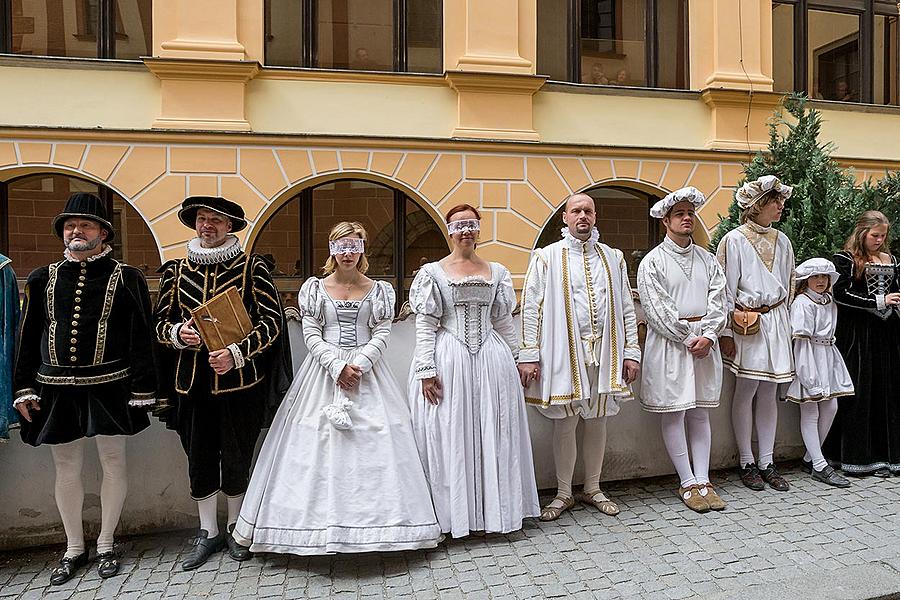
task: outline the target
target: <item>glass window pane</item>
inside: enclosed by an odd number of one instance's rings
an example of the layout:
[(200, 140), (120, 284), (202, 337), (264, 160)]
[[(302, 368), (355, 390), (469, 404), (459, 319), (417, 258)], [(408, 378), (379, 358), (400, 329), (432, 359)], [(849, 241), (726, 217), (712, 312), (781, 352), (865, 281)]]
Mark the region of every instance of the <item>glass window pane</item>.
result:
[(809, 78), (808, 86), (812, 97), (821, 99), (854, 102), (860, 101), (859, 18), (854, 15), (814, 10), (810, 10), (808, 14), (809, 46)]
[(774, 91), (781, 92), (789, 92), (794, 90), (794, 9), (793, 5), (777, 4), (773, 6), (773, 69)]
[(658, 0), (657, 7), (658, 64), (658, 87), (672, 89), (686, 89), (688, 81), (685, 43), (687, 26), (686, 17), (686, 0)]
[(152, 54), (152, 0), (116, 0), (116, 59), (135, 59)]
[(442, 56), (442, 0), (407, 0), (407, 68), (408, 72), (425, 73), (439, 73), (443, 71)]
[(581, 6), (581, 83), (587, 83), (632, 86), (646, 86), (645, 12), (646, 0), (583, 0)]
[(875, 19), (874, 42), (874, 102), (881, 104), (898, 104), (898, 77), (897, 46), (898, 42), (897, 33), (897, 17), (891, 17), (876, 15)]
[(537, 74), (549, 76), (550, 80), (563, 81), (568, 81), (568, 0), (537, 0)]
[(22, 0), (12, 2), (12, 52), (18, 54), (52, 56), (83, 57), (97, 57), (98, 0), (65, 0), (57, 2), (48, 2), (40, 0)]
[(280, 208), (263, 226), (254, 244), (255, 252), (262, 253), (272, 262), (276, 265), (271, 274), (277, 276), (302, 276), (302, 252), (300, 222), (300, 196), (295, 196)]
[(317, 0), (316, 7), (317, 46), (315, 66), (323, 68), (394, 71), (394, 24), (392, 0)]
[(449, 247), (442, 227), (428, 213), (411, 200), (406, 200), (405, 254), (404, 277), (411, 277), (422, 265), (439, 260), (449, 254)]
[(369, 262), (368, 276), (380, 278), (394, 276), (394, 191), (382, 185), (361, 181), (339, 181), (319, 186), (313, 190), (312, 208), (313, 214), (313, 273), (319, 273), (328, 256), (328, 236), (332, 227), (340, 221), (359, 221), (366, 230), (369, 240), (366, 250)]
[(297, 67), (302, 66), (302, 49), (303, 13), (301, 0), (265, 0), (265, 61), (267, 65)]

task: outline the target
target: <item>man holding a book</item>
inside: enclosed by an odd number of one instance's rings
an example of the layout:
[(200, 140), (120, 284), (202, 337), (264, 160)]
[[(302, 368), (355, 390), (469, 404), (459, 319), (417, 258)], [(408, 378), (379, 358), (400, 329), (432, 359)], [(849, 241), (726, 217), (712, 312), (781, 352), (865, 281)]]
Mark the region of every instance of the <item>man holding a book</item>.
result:
[[(157, 340), (167, 348), (163, 358), (174, 372), (171, 409), (163, 417), (170, 428), (176, 429), (188, 458), (191, 495), (197, 501), (201, 529), (182, 568), (189, 571), (205, 563), (211, 554), (226, 548), (232, 559), (245, 560), (251, 556), (247, 549), (236, 544), (230, 533), (236, 521), (249, 480), (252, 457), (259, 433), (289, 385), (291, 372), (282, 307), (265, 259), (244, 253), (235, 234), (247, 226), (242, 207), (221, 197), (187, 197), (179, 212), (180, 221), (198, 233), (187, 245), (187, 258), (169, 261), (163, 266), (155, 315)], [(217, 498), (220, 491), (226, 496), (228, 510), (227, 531), (220, 532), (217, 520)]]

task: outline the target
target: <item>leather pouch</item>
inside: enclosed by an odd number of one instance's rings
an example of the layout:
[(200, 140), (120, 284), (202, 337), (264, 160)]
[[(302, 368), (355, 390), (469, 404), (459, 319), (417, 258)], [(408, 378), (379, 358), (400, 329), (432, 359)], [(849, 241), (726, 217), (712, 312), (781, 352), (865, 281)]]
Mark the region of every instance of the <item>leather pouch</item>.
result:
[(736, 309), (732, 312), (731, 321), (731, 325), (732, 331), (736, 334), (747, 336), (758, 333), (760, 327), (759, 320), (760, 316), (758, 312)]

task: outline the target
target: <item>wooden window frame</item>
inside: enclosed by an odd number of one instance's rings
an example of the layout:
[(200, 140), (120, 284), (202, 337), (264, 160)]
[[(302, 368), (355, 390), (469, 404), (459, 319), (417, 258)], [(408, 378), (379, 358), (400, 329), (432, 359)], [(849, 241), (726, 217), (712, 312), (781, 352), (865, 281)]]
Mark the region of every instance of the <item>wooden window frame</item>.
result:
[(883, 0), (776, 0), (773, 4), (791, 5), (794, 9), (794, 90), (809, 94), (808, 84), (810, 67), (807, 61), (809, 38), (809, 15), (811, 10), (855, 15), (859, 20), (860, 82), (859, 103), (868, 104), (876, 103), (874, 96), (874, 40), (876, 15), (897, 17), (899, 12), (896, 2), (887, 2)]
[[(117, 25), (122, 23), (121, 19), (117, 17), (117, 0), (99, 0), (98, 7), (98, 21), (94, 26), (95, 33), (87, 33), (87, 26), (80, 21), (84, 18), (81, 4), (77, 7), (76, 16), (79, 21), (77, 28), (76, 37), (90, 41), (96, 38), (97, 48), (97, 58), (104, 59), (116, 59), (116, 39), (128, 39), (124, 33), (117, 33)], [(12, 6), (13, 0), (0, 0), (0, 54), (12, 54)]]
[[(301, 0), (300, 52), (299, 63), (295, 68), (323, 68), (316, 66), (317, 60), (317, 0)], [(408, 72), (408, 41), (407, 37), (409, 0), (392, 0), (393, 22), (393, 72)], [(271, 34), (271, 7), (270, 0), (264, 0), (264, 16), (265, 38), (266, 46)], [(354, 70), (329, 67), (324, 67), (328, 70)], [(440, 22), (440, 35), (443, 36), (443, 20)], [(440, 50), (443, 58), (443, 45), (441, 39)]]
[[(644, 10), (646, 87), (655, 88), (659, 86), (658, 0), (644, 0), (645, 4)], [(582, 81), (581, 64), (582, 60), (581, 39), (582, 25), (581, 20), (583, 0), (568, 0), (568, 50), (567, 81), (578, 83)], [(687, 50), (689, 38), (688, 31), (688, 2), (685, 2), (682, 8), (684, 12), (683, 17), (685, 25), (683, 34), (682, 44), (684, 48), (679, 67), (679, 72), (684, 80), (684, 87), (688, 86), (687, 75), (689, 71)], [(616, 10), (617, 21), (614, 29), (621, 32), (620, 10)]]

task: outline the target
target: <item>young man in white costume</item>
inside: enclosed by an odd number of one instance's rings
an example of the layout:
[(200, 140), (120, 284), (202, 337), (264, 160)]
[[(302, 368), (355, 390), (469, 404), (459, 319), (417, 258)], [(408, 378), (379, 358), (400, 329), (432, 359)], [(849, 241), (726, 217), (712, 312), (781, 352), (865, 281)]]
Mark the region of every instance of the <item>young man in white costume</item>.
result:
[(686, 187), (669, 194), (650, 209), (650, 216), (662, 220), (667, 234), (660, 244), (648, 252), (638, 268), (638, 289), (649, 327), (644, 349), (645, 360), (659, 368), (644, 369), (642, 373), (641, 404), (646, 411), (660, 414), (664, 443), (680, 479), (679, 496), (686, 506), (695, 511), (723, 510), (726, 506), (711, 485), (709, 478), (711, 431), (708, 409), (718, 408), (722, 377), (722, 360), (717, 340), (725, 325), (725, 277), (715, 258), (704, 249), (693, 244), (691, 236), (695, 226), (695, 210), (705, 202), (705, 196), (694, 187)]
[(521, 298), (523, 340), (518, 360), (527, 403), (537, 406), (541, 413), (554, 421), (554, 455), (558, 484), (557, 496), (541, 511), (541, 520), (553, 521), (576, 503), (571, 488), (577, 453), (576, 427), (580, 419), (584, 421), (583, 450), (585, 467), (584, 490), (579, 499), (609, 515), (617, 515), (620, 509), (601, 492), (599, 484), (606, 444), (606, 416), (618, 414), (620, 402), (632, 398), (630, 385), (639, 376), (641, 360), (633, 301), (623, 253), (598, 241), (594, 200), (586, 194), (575, 194), (567, 199), (563, 216), (563, 239), (533, 253)]
[[(726, 234), (719, 243), (716, 254), (726, 277), (726, 311), (732, 317), (722, 334), (721, 349), (724, 365), (735, 374), (736, 379), (732, 407), (732, 420), (740, 457), (740, 476), (743, 484), (754, 491), (762, 491), (766, 484), (778, 491), (788, 491), (789, 485), (776, 469), (773, 458), (778, 413), (777, 384), (792, 382), (794, 374), (789, 306), (793, 297), (795, 260), (791, 242), (785, 234), (771, 226), (781, 218), (786, 201), (791, 197), (792, 188), (782, 183), (772, 174), (745, 183), (734, 195), (740, 208), (742, 225)], [(751, 443), (754, 421), (757, 429), (759, 459), (755, 462)], [(735, 320), (746, 326), (733, 327)]]

